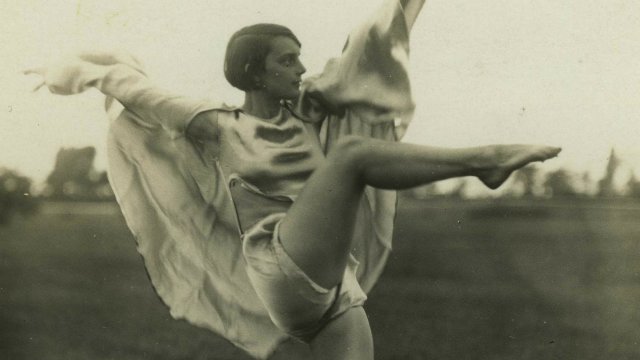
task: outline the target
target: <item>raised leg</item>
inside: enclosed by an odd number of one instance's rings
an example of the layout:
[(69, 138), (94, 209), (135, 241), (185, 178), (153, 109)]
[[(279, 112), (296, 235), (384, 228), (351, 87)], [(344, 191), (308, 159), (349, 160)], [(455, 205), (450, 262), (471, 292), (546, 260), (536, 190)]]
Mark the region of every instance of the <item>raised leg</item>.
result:
[(477, 176), (491, 188), (495, 188), (505, 181), (511, 172), (533, 161), (541, 161), (557, 155), (560, 149), (546, 146), (516, 145), (493, 146), (459, 149), (438, 148), (357, 137), (345, 137), (336, 145), (324, 164), (313, 173), (302, 192), (287, 213), (280, 226), (280, 239), (286, 251), (298, 266), (320, 285), (327, 288), (337, 285), (342, 277), (350, 251), (356, 213), (365, 185), (387, 189), (403, 189), (447, 178), (463, 176)]

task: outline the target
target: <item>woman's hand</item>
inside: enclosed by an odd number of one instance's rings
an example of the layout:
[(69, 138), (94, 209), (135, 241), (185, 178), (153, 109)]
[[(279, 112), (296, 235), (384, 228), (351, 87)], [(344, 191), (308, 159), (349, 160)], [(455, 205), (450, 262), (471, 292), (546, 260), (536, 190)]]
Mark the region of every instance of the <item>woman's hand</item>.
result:
[(39, 80), (38, 84), (31, 90), (34, 92), (38, 91), (39, 89), (45, 85), (46, 72), (46, 68), (44, 67), (35, 67), (37, 68), (32, 68), (24, 70), (23, 73), (25, 75), (30, 75), (35, 74), (39, 76)]
[(86, 61), (74, 54), (59, 58), (49, 63), (45, 66), (32, 68), (23, 71), (23, 74), (28, 75), (34, 74), (40, 76), (40, 81), (33, 91), (38, 91), (41, 87), (46, 86), (51, 93), (61, 95), (69, 95), (81, 93), (94, 86), (99, 79), (104, 75), (107, 69), (103, 66)]

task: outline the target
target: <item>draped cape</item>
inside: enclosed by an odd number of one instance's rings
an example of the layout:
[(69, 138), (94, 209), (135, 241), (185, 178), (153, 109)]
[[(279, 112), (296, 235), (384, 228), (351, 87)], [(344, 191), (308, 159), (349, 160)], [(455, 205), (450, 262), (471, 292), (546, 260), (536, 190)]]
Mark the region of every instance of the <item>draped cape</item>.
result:
[[(209, 110), (230, 111), (234, 108), (206, 100), (198, 100), (176, 95), (158, 88), (148, 80), (138, 61), (127, 53), (91, 51), (73, 55), (47, 67), (42, 75), (51, 92), (65, 95), (79, 93), (93, 86), (107, 96), (105, 105), (110, 121), (107, 146), (109, 179), (127, 224), (135, 237), (153, 287), (174, 317), (214, 331), (257, 358), (267, 358), (287, 336), (274, 326), (248, 280), (229, 192), (210, 145), (196, 146), (185, 137), (186, 126), (200, 112)], [(341, 136), (354, 135), (397, 141), (410, 121), (414, 109), (408, 75), (409, 30), (424, 0), (387, 0), (369, 19), (351, 33), (341, 56), (328, 62), (322, 73), (306, 80), (296, 105), (296, 115), (304, 121), (322, 121), (321, 139), (327, 153)], [(367, 188), (358, 214), (353, 255), (359, 260), (358, 278), (365, 292), (371, 290), (382, 271), (390, 250), (396, 202), (396, 192)]]

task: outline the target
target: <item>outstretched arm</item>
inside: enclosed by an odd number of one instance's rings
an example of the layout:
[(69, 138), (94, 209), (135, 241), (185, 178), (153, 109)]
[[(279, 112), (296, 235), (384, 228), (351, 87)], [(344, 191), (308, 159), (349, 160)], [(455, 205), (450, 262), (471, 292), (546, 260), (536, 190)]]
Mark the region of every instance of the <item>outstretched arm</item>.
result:
[[(129, 111), (137, 116), (138, 120), (150, 127), (161, 126), (174, 135), (197, 134), (197, 137), (206, 136), (212, 137), (214, 129), (215, 111), (209, 111), (213, 107), (207, 102), (178, 95), (160, 88), (150, 81), (135, 58), (126, 53), (118, 52), (84, 52), (60, 60), (47, 67), (27, 70), (26, 74), (36, 73), (42, 77), (42, 85), (46, 85), (52, 93), (64, 95), (68, 95), (80, 93), (90, 88), (96, 88), (104, 94), (115, 99)], [(198, 125), (188, 126), (194, 118), (198, 118)]]

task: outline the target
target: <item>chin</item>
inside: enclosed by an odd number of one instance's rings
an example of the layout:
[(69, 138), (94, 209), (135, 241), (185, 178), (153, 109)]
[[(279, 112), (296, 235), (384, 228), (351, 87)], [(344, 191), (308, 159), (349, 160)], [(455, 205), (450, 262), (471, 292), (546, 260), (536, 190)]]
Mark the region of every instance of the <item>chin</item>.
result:
[(284, 95), (281, 97), (285, 100), (296, 100), (299, 96), (301, 92), (298, 90), (297, 90)]

